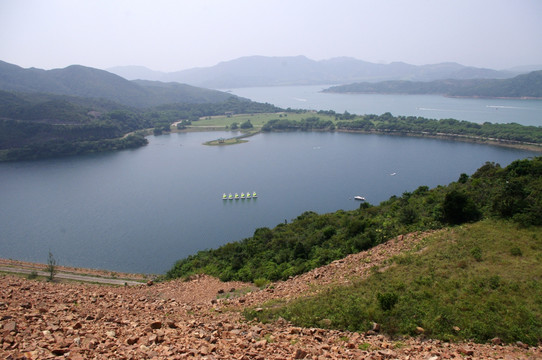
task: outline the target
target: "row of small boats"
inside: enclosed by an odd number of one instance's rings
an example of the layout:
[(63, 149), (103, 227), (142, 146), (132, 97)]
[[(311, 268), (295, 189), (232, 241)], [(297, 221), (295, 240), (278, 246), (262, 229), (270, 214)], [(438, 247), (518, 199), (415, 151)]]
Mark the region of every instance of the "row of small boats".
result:
[(240, 195), (237, 193), (234, 194), (230, 193), (227, 196), (225, 192), (222, 196), (223, 201), (224, 200), (233, 200), (257, 198), (257, 193), (255, 192), (251, 192), (253, 193), (247, 192), (246, 194), (242, 192)]

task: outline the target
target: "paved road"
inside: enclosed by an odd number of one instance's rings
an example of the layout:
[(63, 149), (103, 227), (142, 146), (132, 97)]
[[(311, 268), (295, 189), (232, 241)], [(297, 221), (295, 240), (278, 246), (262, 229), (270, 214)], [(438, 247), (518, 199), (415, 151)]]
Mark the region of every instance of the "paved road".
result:
[[(130, 280), (118, 279), (98, 277), (94, 276), (86, 275), (80, 275), (69, 273), (58, 272), (55, 276), (55, 278), (72, 280), (86, 282), (99, 283), (115, 285), (128, 285), (132, 286), (145, 284), (146, 283)], [(39, 271), (21, 268), (10, 267), (6, 267), (0, 266), (0, 272), (6, 272), (22, 274), (29, 274), (33, 271), (36, 271), (39, 276), (43, 276), (48, 277), (50, 273), (43, 271)]]

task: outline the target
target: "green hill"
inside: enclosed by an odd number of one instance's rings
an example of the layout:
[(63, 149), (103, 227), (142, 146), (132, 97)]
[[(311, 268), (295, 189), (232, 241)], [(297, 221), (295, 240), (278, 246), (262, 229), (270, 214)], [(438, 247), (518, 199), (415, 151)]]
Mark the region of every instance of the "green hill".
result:
[(382, 264), (373, 267), (366, 278), (353, 281), (352, 285), (333, 287), (312, 296), (304, 296), (289, 303), (282, 301), (270, 303), (257, 311), (249, 310), (245, 313), (248, 319), (258, 318), (263, 321), (270, 321), (282, 317), (302, 327), (322, 327), (365, 332), (373, 329), (373, 323), (380, 323), (380, 331), (393, 336), (402, 335), (418, 336), (422, 330), (425, 337), (447, 341), (467, 341), (486, 342), (497, 337), (506, 343), (521, 342), (535, 346), (542, 340), (542, 232), (540, 227), (520, 228), (515, 224), (505, 221), (486, 220), (477, 223), (446, 229), (428, 237), (412, 250), (389, 259)]
[(138, 108), (142, 108), (171, 103), (209, 103), (226, 101), (232, 95), (220, 91), (198, 88), (193, 86), (177, 84), (162, 84), (157, 82), (139, 81), (130, 81), (106, 71), (78, 65), (73, 65), (62, 69), (44, 70), (32, 68), (25, 69), (15, 65), (0, 61), (0, 90), (30, 93), (45, 93), (74, 96), (88, 98), (99, 98)]
[(542, 70), (520, 75), (510, 79), (480, 79), (458, 80), (439, 80), (427, 82), (399, 81), (389, 81), (374, 83), (363, 82), (331, 87), (323, 91), (325, 92), (338, 93), (389, 93), (412, 94), (434, 94), (450, 96), (467, 97), (494, 97), (517, 98), (542, 98)]

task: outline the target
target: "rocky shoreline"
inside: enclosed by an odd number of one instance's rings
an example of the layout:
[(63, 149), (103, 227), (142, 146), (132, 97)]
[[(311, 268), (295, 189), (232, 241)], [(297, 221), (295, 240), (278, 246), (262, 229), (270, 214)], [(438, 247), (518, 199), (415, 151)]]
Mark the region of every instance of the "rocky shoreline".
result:
[(498, 338), (488, 344), (462, 343), (448, 343), (424, 337), (422, 328), (416, 338), (392, 339), (379, 333), (378, 323), (367, 334), (314, 328), (299, 328), (283, 320), (268, 324), (245, 320), (241, 313), (247, 307), (256, 308), (273, 299), (290, 299), (318, 288), (349, 282), (356, 278), (367, 276), (371, 267), (404, 250), (412, 249), (426, 234), (413, 234), (399, 237), (368, 251), (353, 255), (302, 275), (261, 290), (250, 284), (235, 282), (225, 283), (208, 276), (197, 276), (188, 281), (179, 280), (136, 286), (107, 286), (91, 284), (45, 282), (12, 275), (0, 275), (0, 358), (9, 359), (268, 359), (542, 359), (542, 346), (530, 347), (524, 344), (502, 344)]

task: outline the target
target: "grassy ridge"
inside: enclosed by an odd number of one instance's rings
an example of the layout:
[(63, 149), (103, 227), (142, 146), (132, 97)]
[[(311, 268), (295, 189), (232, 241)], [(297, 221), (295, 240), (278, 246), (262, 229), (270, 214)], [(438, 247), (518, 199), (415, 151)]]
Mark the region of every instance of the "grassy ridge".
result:
[(452, 228), (427, 238), (422, 251), (415, 251), (392, 258), (385, 266), (386, 270), (375, 269), (370, 277), (351, 286), (333, 288), (309, 298), (301, 298), (289, 304), (272, 303), (262, 312), (247, 311), (247, 317), (268, 321), (280, 316), (301, 326), (312, 327), (327, 327), (357, 331), (370, 331), (373, 322), (380, 323), (383, 332), (393, 335), (401, 334), (416, 335), (418, 326), (423, 328), (427, 336), (444, 340), (472, 339), (483, 343), (497, 336), (506, 342), (520, 341), (533, 345), (542, 340), (542, 233), (540, 227), (522, 228), (511, 222), (487, 220), (476, 223)]

